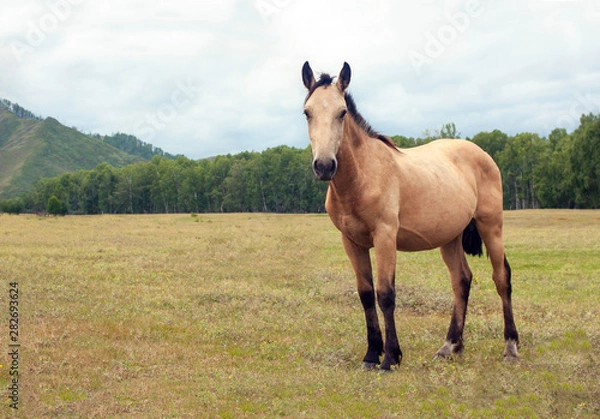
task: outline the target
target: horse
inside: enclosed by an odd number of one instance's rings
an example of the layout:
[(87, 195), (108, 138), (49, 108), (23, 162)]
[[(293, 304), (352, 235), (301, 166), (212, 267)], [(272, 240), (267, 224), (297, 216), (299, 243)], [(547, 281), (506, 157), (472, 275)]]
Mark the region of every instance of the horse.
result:
[[(361, 364), (368, 369), (392, 370), (400, 364), (402, 356), (395, 325), (396, 288), (395, 281), (397, 251), (412, 252), (438, 248), (448, 269), (454, 294), (451, 320), (444, 344), (437, 352), (434, 359), (444, 359), (463, 352), (463, 335), (472, 275), (465, 254), (482, 256), (482, 240), (493, 269), (492, 277), (503, 306), (505, 350), (502, 357), (508, 361), (518, 359), (518, 334), (513, 315), (511, 296), (511, 269), (506, 257), (503, 239), (503, 195), (500, 169), (488, 154), (472, 142), (458, 139), (440, 139), (418, 147), (403, 149), (397, 148), (391, 139), (376, 132), (357, 110), (353, 97), (347, 91), (351, 77), (351, 68), (345, 61), (336, 81), (328, 73), (322, 73), (317, 81), (307, 60), (302, 67), (302, 81), (308, 92), (304, 104), (313, 159), (312, 169), (317, 179), (329, 182), (325, 207), (332, 222), (341, 233), (343, 246), (355, 273), (358, 294), (364, 311), (367, 333), (367, 351)], [(371, 247), (375, 252), (377, 285), (374, 285), (370, 254)], [(384, 318), (385, 345), (380, 327), (376, 304), (380, 309)]]

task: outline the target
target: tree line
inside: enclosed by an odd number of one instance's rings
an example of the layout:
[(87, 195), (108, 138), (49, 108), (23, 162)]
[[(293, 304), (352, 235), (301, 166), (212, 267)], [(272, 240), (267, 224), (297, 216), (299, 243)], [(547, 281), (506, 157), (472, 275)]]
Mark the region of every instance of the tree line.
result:
[(0, 98), (0, 106), (5, 108), (14, 113), (17, 117), (25, 119), (33, 119), (38, 121), (42, 121), (42, 117), (22, 107), (18, 103), (13, 103), (9, 100)]
[[(155, 155), (149, 163), (138, 163), (118, 169), (104, 163), (91, 170), (83, 170), (37, 181), (32, 190), (20, 197), (0, 203), (0, 212), (48, 212), (61, 214), (223, 212), (261, 212), (304, 213), (323, 212), (327, 183), (316, 181), (311, 170), (312, 155), (310, 147), (303, 149), (281, 146), (260, 152), (247, 152), (194, 161), (179, 155), (175, 160)], [(512, 137), (498, 130), (478, 133), (470, 140), (477, 144), (492, 156), (499, 166), (503, 175), (504, 209), (549, 208), (600, 208), (600, 115), (589, 114), (581, 117), (579, 126), (573, 133), (557, 128), (546, 138), (533, 133), (520, 133)], [(445, 124), (440, 131), (421, 138), (397, 136), (391, 137), (398, 146), (406, 148), (421, 145), (440, 137), (455, 138), (459, 136), (454, 124)]]
[(160, 148), (145, 142), (132, 135), (122, 133), (118, 133), (111, 135), (87, 134), (91, 137), (102, 141), (118, 149), (133, 155), (139, 156), (150, 161), (155, 156), (159, 156), (174, 160), (178, 157), (164, 151)]
[(285, 146), (281, 146), (261, 152), (247, 152), (196, 161), (180, 156), (173, 160), (156, 155), (150, 162), (143, 162), (119, 168), (103, 163), (92, 170), (83, 170), (37, 181), (32, 190), (19, 198), (7, 200), (0, 204), (0, 210), (7, 212), (51, 212), (49, 203), (52, 199), (52, 208), (59, 208), (59, 204), (64, 204), (63, 213), (76, 214), (127, 213), (141, 214), (145, 213), (270, 212), (293, 213), (323, 212), (325, 195), (327, 185), (315, 180), (311, 170), (311, 152), (309, 148), (303, 150)]
[(600, 208), (600, 115), (587, 114), (580, 117), (580, 125), (573, 133), (568, 134), (565, 129), (554, 129), (547, 139), (531, 133), (523, 133), (510, 138), (498, 131), (478, 134), (471, 139), (489, 153), (496, 160), (503, 174), (504, 203), (505, 209), (550, 208), (563, 208), (596, 209)]

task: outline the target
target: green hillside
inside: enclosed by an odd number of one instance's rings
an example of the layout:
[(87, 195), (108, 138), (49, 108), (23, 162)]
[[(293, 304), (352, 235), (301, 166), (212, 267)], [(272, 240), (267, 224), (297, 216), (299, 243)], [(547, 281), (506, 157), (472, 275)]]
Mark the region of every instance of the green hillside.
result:
[(28, 118), (20, 118), (0, 105), (0, 197), (7, 198), (16, 196), (31, 189), (32, 184), (38, 179), (55, 176), (65, 172), (73, 172), (80, 169), (91, 169), (101, 163), (106, 162), (115, 167), (119, 167), (146, 160), (140, 157), (128, 154), (98, 139), (87, 136), (74, 129), (66, 127), (53, 118), (39, 120)]

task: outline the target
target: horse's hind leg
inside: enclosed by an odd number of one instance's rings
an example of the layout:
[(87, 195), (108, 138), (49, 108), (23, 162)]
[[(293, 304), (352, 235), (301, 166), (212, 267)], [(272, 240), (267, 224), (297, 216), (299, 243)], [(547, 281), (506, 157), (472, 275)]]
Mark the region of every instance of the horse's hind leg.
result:
[[(502, 299), (504, 316), (505, 328), (504, 335), (506, 344), (504, 352), (504, 359), (508, 361), (515, 360), (518, 358), (518, 352), (517, 350), (519, 339), (512, 311), (511, 295), (512, 291), (511, 282), (511, 269), (505, 255), (504, 257), (505, 278), (505, 283), (498, 287), (498, 281), (496, 285), (499, 293)], [(504, 293), (502, 292), (502, 288), (505, 288)]]
[(448, 358), (454, 353), (460, 353), (463, 348), (463, 333), (472, 278), (472, 274), (465, 257), (462, 246), (461, 235), (449, 243), (441, 247), (441, 255), (449, 270), (454, 294), (454, 303), (452, 316), (445, 343), (437, 352), (436, 358)]
[(489, 226), (477, 220), (477, 228), (482, 239), (486, 246), (488, 254), (493, 268), (493, 272), (492, 276), (496, 286), (497, 291), (502, 301), (504, 320), (504, 336), (505, 342), (504, 359), (508, 361), (517, 359), (518, 355), (517, 348), (519, 340), (518, 334), (513, 316), (511, 296), (512, 292), (511, 279), (511, 270), (505, 255), (504, 246), (502, 236), (502, 222)]

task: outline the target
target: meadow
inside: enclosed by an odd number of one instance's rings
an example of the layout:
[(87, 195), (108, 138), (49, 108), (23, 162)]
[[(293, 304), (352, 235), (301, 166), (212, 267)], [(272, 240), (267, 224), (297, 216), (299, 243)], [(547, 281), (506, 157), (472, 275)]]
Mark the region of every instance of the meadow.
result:
[[(396, 324), (404, 357), (398, 370), (384, 374), (359, 368), (367, 345), (364, 318), (351, 269), (337, 233), (326, 215), (237, 214), (121, 215), (50, 217), (0, 215), (0, 385), (3, 389), (0, 417), (39, 418), (329, 418), (600, 418), (600, 211), (532, 210), (505, 213), (506, 252), (513, 270), (513, 296), (515, 316), (521, 339), (519, 362), (504, 364), (501, 307), (486, 258), (468, 258), (475, 275), (465, 331), (465, 354), (448, 361), (431, 360), (444, 340), (450, 317), (452, 294), (446, 269), (437, 251), (398, 254)], [(19, 287), (19, 410), (10, 409), (7, 388), (9, 384), (9, 290), (11, 282)]]

